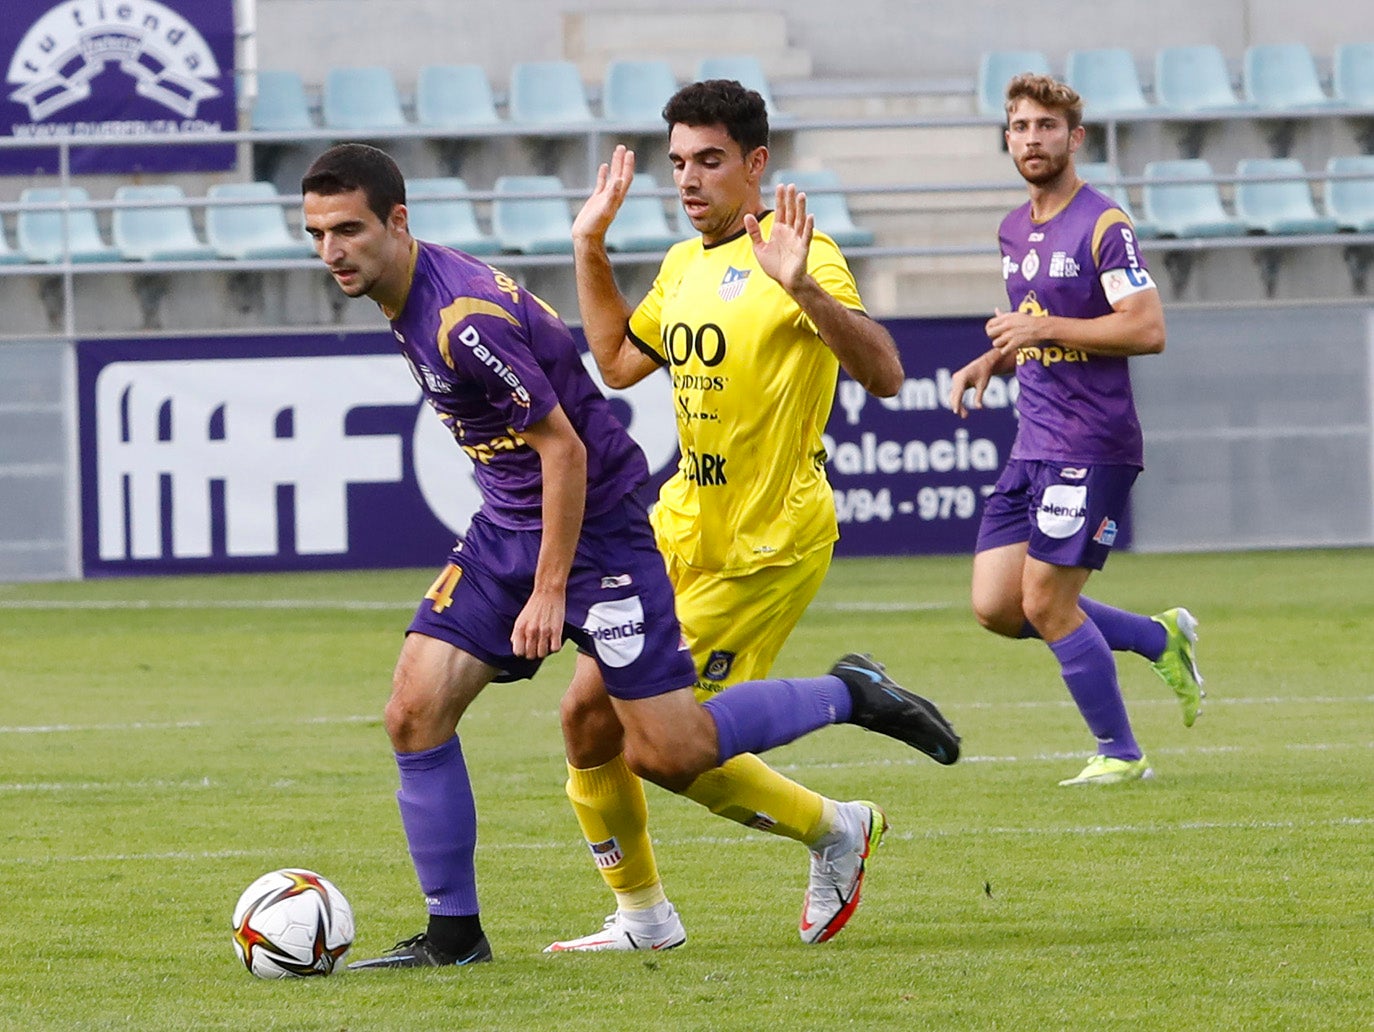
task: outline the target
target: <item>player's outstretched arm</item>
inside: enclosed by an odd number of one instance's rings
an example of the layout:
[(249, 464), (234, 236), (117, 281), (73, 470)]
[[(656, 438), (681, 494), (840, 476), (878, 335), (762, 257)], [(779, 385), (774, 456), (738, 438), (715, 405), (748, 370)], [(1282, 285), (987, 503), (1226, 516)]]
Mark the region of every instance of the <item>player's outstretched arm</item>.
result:
[(773, 224), (769, 238), (764, 241), (757, 218), (746, 214), (745, 225), (761, 268), (787, 291), (817, 327), (820, 337), (835, 354), (844, 370), (876, 397), (895, 396), (905, 378), (896, 345), (888, 331), (865, 314), (843, 306), (807, 272), (809, 251), (814, 234), (814, 216), (807, 213), (805, 194), (797, 191), (794, 184), (781, 184), (776, 188)]
[(609, 163), (600, 165), (594, 190), (574, 220), (572, 229), (576, 286), (583, 328), (590, 350), (607, 385), (616, 388), (631, 386), (658, 367), (627, 338), (632, 309), (616, 284), (605, 241), (606, 233), (623, 203), (634, 175), (635, 153), (618, 144)]
[(529, 658), (542, 658), (562, 648), (567, 583), (581, 529), (585, 507), (587, 469), (586, 448), (561, 407), (556, 406), (547, 416), (523, 430), (521, 437), (539, 454), (542, 474), (542, 537), (531, 595), (514, 624), (511, 641), (514, 654)]

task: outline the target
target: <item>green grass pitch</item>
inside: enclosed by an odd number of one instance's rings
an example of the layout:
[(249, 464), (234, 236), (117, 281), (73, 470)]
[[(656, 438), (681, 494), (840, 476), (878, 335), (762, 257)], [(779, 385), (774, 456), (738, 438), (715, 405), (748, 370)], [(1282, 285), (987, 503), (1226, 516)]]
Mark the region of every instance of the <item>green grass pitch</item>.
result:
[(795, 933), (807, 862), (802, 847), (729, 824), (651, 786), (651, 822), (666, 886), (688, 924), (688, 944), (664, 955), (541, 955), (549, 940), (592, 931), (612, 907), (565, 802), (556, 705), (571, 666), (566, 649), (533, 682), (487, 689), (462, 729), (480, 807), (479, 879), (496, 962), (476, 969), (370, 973), (290, 982), (258, 982), (241, 969), (230, 947), (229, 914), (240, 891), (261, 872), (292, 864), (318, 869), (347, 893), (358, 919), (355, 956), (372, 955), (422, 928), (423, 912), (393, 798), (397, 778), (379, 717), (403, 627), (432, 570), (0, 586), (0, 1029), (254, 1030), (653, 1029), (1229, 1030), (1370, 1028), (1374, 1001), (1374, 549), (1115, 558), (1089, 589), (1102, 600), (1146, 612), (1185, 603), (1202, 619), (1199, 655), (1210, 698), (1196, 727), (1184, 729), (1175, 700), (1137, 656), (1117, 659), (1136, 730), (1158, 773), (1154, 781), (1108, 789), (1061, 789), (1055, 781), (1076, 772), (1093, 747), (1042, 644), (1001, 640), (978, 629), (967, 609), (968, 558), (840, 561), (777, 665), (780, 674), (822, 673), (845, 650), (873, 651), (900, 681), (937, 700), (965, 737), (965, 758), (952, 769), (854, 727), (829, 728), (768, 758), (788, 774), (831, 796), (879, 800), (894, 828), (871, 863), (863, 908), (835, 942), (808, 948)]

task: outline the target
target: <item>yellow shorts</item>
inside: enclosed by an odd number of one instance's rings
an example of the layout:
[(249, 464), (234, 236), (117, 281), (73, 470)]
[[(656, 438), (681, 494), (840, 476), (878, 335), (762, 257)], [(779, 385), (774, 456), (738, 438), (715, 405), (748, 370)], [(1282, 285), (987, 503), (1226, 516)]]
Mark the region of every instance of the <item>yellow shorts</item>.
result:
[(724, 578), (686, 566), (670, 553), (664, 557), (674, 590), (677, 613), (697, 670), (696, 694), (701, 701), (737, 682), (765, 678), (787, 638), (816, 594), (830, 566), (834, 544), (820, 548), (793, 564), (765, 567), (744, 576)]

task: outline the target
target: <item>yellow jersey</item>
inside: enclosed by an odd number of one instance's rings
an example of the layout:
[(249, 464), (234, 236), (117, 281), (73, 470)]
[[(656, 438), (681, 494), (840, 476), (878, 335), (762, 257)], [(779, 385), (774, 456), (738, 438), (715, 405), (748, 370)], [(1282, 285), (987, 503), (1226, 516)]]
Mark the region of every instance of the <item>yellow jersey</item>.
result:
[[(838, 538), (833, 496), (826, 477), (822, 435), (832, 407), (840, 365), (808, 316), (757, 263), (749, 235), (742, 229), (738, 235), (706, 247), (698, 237), (671, 247), (648, 294), (630, 316), (631, 341), (671, 371), (681, 457), (677, 473), (663, 486), (653, 518), (661, 546), (690, 567), (734, 577), (768, 566), (792, 563)], [(820, 286), (847, 308), (864, 311), (853, 276), (835, 242), (817, 231), (811, 245), (807, 269)], [(765, 238), (772, 229), (772, 212), (760, 219)]]

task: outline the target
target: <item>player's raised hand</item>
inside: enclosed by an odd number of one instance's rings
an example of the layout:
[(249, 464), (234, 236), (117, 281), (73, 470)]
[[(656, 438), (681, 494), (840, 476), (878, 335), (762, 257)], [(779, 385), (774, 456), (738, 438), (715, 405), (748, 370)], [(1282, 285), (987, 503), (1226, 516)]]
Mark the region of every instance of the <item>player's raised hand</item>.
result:
[(603, 163), (598, 170), (597, 181), (593, 192), (575, 218), (572, 227), (572, 235), (575, 240), (581, 237), (602, 241), (624, 200), (634, 176), (635, 164), (634, 152), (619, 144), (615, 149), (609, 163)]
[(805, 194), (799, 192), (794, 184), (779, 184), (776, 189), (772, 230), (768, 239), (764, 241), (757, 218), (749, 214), (745, 215), (744, 224), (752, 242), (755, 255), (762, 269), (790, 293), (800, 286), (807, 275), (807, 261), (814, 230), (814, 216), (807, 214)]

